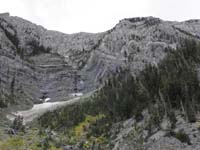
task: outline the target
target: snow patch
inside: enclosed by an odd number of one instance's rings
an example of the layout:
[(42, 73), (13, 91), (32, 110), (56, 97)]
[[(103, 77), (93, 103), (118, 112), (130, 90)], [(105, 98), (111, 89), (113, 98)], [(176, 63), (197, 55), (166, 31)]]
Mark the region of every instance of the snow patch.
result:
[(74, 97), (77, 96), (82, 96), (84, 94), (82, 93), (73, 93), (70, 95)]
[(51, 100), (51, 98), (45, 98), (45, 100), (43, 101), (47, 102)]

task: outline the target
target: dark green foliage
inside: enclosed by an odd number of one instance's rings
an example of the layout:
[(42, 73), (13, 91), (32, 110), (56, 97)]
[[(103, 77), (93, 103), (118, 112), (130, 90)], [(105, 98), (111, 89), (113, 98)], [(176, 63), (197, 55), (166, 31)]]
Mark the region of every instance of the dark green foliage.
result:
[(191, 143), (190, 144), (190, 139), (188, 135), (183, 132), (179, 132), (178, 134), (177, 132), (175, 137), (181, 141), (181, 142), (186, 143), (190, 145)]
[(196, 42), (192, 41), (185, 41), (181, 48), (175, 51), (171, 50), (167, 57), (156, 67), (152, 66), (147, 66), (145, 70), (141, 74), (140, 80), (144, 86), (148, 93), (152, 102), (156, 102), (162, 104), (165, 108), (166, 113), (169, 115), (172, 109), (182, 109), (186, 114), (189, 121), (195, 121), (195, 114), (198, 108), (197, 107), (199, 104), (200, 92), (199, 94), (200, 88), (198, 78), (196, 70), (196, 66), (200, 63), (199, 59), (200, 55), (200, 46)]
[(104, 113), (112, 118), (116, 121), (126, 119), (131, 117), (135, 114), (139, 112), (144, 109), (146, 104), (147, 104), (148, 95), (146, 94), (145, 90), (141, 85), (139, 81), (135, 79), (134, 78), (129, 72), (129, 70), (123, 70), (125, 71), (120, 70), (118, 75), (115, 76), (111, 78), (105, 83), (104, 88), (103, 88), (98, 92), (96, 98), (95, 96), (95, 101), (97, 106), (98, 112)]
[(33, 50), (31, 56), (38, 55), (42, 53), (49, 53), (50, 52), (50, 48), (46, 48), (37, 41), (35, 40), (28, 42), (28, 45), (31, 46), (32, 50)]
[(183, 143), (187, 143), (189, 146), (191, 144), (189, 136), (183, 131), (182, 130), (176, 133), (172, 131), (173, 132), (170, 132), (168, 136), (173, 136), (174, 137)]
[(135, 120), (138, 122), (142, 120), (143, 118), (143, 114), (142, 116), (141, 112), (139, 112), (135, 114)]
[(155, 125), (159, 125), (164, 115), (169, 117), (173, 124), (175, 125), (176, 119), (173, 113), (173, 109), (178, 109), (183, 111), (189, 121), (195, 121), (195, 114), (198, 109), (200, 96), (200, 88), (196, 70), (196, 66), (200, 63), (199, 59), (200, 55), (200, 45), (193, 41), (184, 41), (181, 47), (176, 50), (169, 50), (165, 59), (159, 63), (157, 67), (149, 65), (136, 77), (133, 77), (128, 69), (123, 70), (119, 69), (105, 82), (103, 87), (92, 97), (84, 102), (52, 112), (47, 113), (39, 119), (42, 126), (46, 127), (50, 127), (54, 129), (70, 128), (84, 120), (85, 115), (90, 115), (95, 116), (99, 114), (105, 115), (105, 121), (100, 121), (93, 126), (92, 133), (98, 134), (101, 132), (107, 131), (105, 124), (109, 124), (127, 119), (133, 116), (139, 121), (142, 119), (142, 111), (147, 107), (151, 115), (151, 124)]
[(149, 97), (153, 100), (155, 100), (159, 94), (159, 87), (161, 79), (160, 72), (159, 74), (158, 68), (157, 68), (154, 66), (148, 65), (150, 66), (146, 66), (146, 68), (141, 72), (141, 76), (138, 78), (142, 81), (141, 82), (148, 93)]
[(108, 118), (104, 117), (100, 119), (99, 119), (94, 123), (90, 124), (89, 132), (87, 136), (91, 137), (90, 136), (98, 137), (100, 135), (104, 134), (104, 136), (109, 136), (109, 130), (111, 126), (110, 122), (109, 124), (110, 120)]
[(14, 76), (11, 82), (10, 88), (11, 90), (11, 95), (14, 95), (15, 82), (15, 76)]
[(49, 53), (51, 49), (48, 47), (47, 48), (40, 44), (38, 41), (35, 40), (27, 42), (27, 45), (31, 48), (31, 52), (26, 50), (27, 49), (23, 49), (19, 48), (17, 49), (17, 53), (21, 58), (22, 59), (27, 60), (25, 61), (30, 61), (27, 56), (33, 56), (38, 55), (44, 53)]
[(175, 114), (172, 110), (168, 115), (169, 119), (171, 123), (171, 127), (172, 129), (175, 128), (175, 125), (177, 121)]
[(159, 126), (162, 121), (164, 114), (164, 110), (162, 105), (160, 105), (156, 104), (156, 106), (152, 106), (150, 105), (148, 109), (149, 109), (150, 117), (150, 123), (153, 128), (158, 127), (159, 127)]
[[(84, 112), (86, 107), (82, 107), (82, 105), (80, 104), (76, 104), (74, 105), (69, 106), (71, 107), (67, 107), (67, 109), (63, 108), (58, 111), (50, 112), (49, 112), (45, 115), (44, 115), (40, 118), (39, 119), (39, 124), (40, 124), (44, 127), (50, 127), (52, 129), (61, 129), (66, 128), (66, 129), (78, 124), (80, 122), (84, 120)], [(86, 105), (85, 103), (84, 105)]]
[(10, 105), (15, 104), (15, 100), (17, 98), (13, 95), (11, 94), (7, 95), (9, 94), (4, 94), (0, 93), (0, 108), (4, 108), (9, 106)]
[(5, 97), (0, 96), (0, 108), (4, 108), (7, 107), (7, 104), (4, 98)]
[(15, 132), (15, 133), (20, 132), (25, 132), (25, 126), (23, 124), (23, 117), (19, 116), (17, 116), (14, 120), (11, 127)]

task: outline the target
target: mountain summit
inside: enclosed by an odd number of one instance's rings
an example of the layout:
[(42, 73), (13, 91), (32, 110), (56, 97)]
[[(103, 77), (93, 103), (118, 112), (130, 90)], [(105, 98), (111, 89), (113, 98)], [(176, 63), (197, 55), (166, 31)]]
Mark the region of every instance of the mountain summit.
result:
[[(200, 20), (191, 20), (183, 22), (176, 22), (164, 21), (158, 18), (151, 17), (135, 18), (129, 18), (121, 20), (114, 28), (102, 33), (93, 34), (87, 33), (65, 34), (58, 32), (48, 30), (42, 27), (20, 18), (11, 16), (8, 13), (0, 14), (0, 82), (0, 91), (5, 99), (6, 103), (11, 103), (20, 104), (20, 98), (27, 103), (37, 103), (41, 97), (49, 97), (52, 101), (64, 99), (74, 92), (74, 81), (77, 80), (76, 86), (79, 93), (85, 93), (93, 90), (99, 87), (101, 83), (110, 73), (115, 71), (117, 67), (122, 67), (130, 66), (131, 71), (135, 74), (143, 69), (146, 64), (152, 64), (156, 65), (159, 61), (165, 57), (167, 48), (176, 48), (182, 39), (191, 39), (200, 40)], [(6, 100), (11, 99), (13, 94), (13, 100)]]
[[(137, 150), (175, 150), (179, 149), (190, 150), (200, 150), (200, 144), (200, 114), (200, 93), (200, 68), (200, 20), (190, 20), (182, 22), (165, 21), (159, 18), (149, 17), (126, 18), (120, 21), (110, 30), (97, 34), (85, 33), (66, 34), (49, 30), (18, 17), (11, 16), (7, 13), (2, 13), (0, 17), (0, 120), (0, 149), (30, 149), (39, 150), (43, 149), (86, 150), (92, 149), (119, 150)], [(5, 119), (5, 115), (9, 119), (14, 116), (12, 123)], [(23, 123), (31, 122), (26, 129)], [(25, 111), (21, 110), (32, 107)]]

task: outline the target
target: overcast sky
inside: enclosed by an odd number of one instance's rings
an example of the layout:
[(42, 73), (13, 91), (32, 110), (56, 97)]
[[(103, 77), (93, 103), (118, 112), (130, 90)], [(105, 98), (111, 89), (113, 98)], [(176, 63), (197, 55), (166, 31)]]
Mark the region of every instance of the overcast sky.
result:
[(13, 16), (18, 16), (40, 25), (41, 25), (48, 29), (55, 30), (67, 33), (84, 32), (100, 32), (105, 31), (113, 27), (120, 20), (124, 18), (144, 16), (153, 16), (158, 17), (165, 20), (174, 20), (181, 21), (191, 19), (200, 19), (200, 0), (0, 0), (0, 12), (9, 12)]

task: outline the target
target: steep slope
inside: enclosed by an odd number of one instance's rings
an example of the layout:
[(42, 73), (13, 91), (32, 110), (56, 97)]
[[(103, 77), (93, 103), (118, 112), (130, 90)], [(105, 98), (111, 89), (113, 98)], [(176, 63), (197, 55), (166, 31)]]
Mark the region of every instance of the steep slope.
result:
[(76, 91), (83, 93), (96, 89), (101, 83), (110, 73), (115, 72), (116, 68), (129, 66), (134, 74), (136, 74), (143, 69), (146, 64), (156, 64), (165, 57), (168, 47), (175, 48), (183, 39), (188, 38), (199, 40), (200, 34), (200, 20), (192, 20), (184, 22), (174, 22), (164, 21), (154, 17), (139, 18), (123, 19), (112, 29), (102, 33), (93, 34), (87, 33), (79, 33), (69, 35), (54, 31), (49, 31), (42, 27), (17, 17), (13, 17), (3, 13), (0, 17), (0, 64), (1, 68), (0, 75), (0, 83), (2, 99), (7, 102), (12, 96), (13, 100), (10, 103), (24, 101), (27, 103), (38, 103), (40, 98), (48, 97), (55, 101), (65, 99)]
[[(199, 125), (200, 97), (200, 87), (197, 69), (200, 64), (200, 44), (186, 39), (182, 46), (175, 50), (171, 49), (163, 60), (159, 62), (157, 66), (148, 65), (135, 77), (132, 76), (129, 69), (119, 69), (116, 74), (112, 76), (105, 82), (103, 87), (94, 95), (86, 100), (63, 108), (52, 112), (48, 112), (39, 118), (38, 122), (44, 129), (48, 128), (52, 130), (56, 130), (58, 133), (65, 132), (63, 136), (68, 137), (62, 145), (71, 145), (72, 149), (88, 149), (139, 150), (174, 150), (178, 149), (191, 150), (198, 150), (200, 145), (199, 139), (200, 137)], [(70, 139), (74, 139), (72, 142)]]

